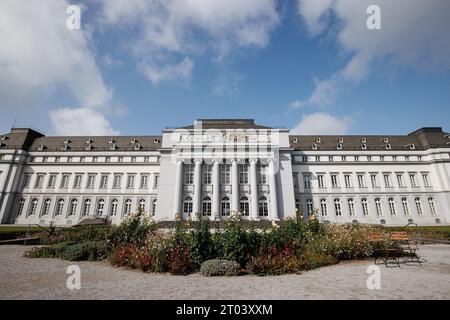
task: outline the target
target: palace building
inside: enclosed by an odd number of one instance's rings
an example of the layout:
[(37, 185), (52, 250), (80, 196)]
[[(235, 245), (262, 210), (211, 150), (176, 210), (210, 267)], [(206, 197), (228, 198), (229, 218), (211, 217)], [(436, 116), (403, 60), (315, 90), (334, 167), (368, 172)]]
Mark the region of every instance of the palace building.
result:
[(295, 216), (298, 209), (306, 218), (314, 213), (321, 220), (336, 223), (366, 223), (392, 225), (405, 225), (412, 222), (421, 225), (450, 224), (450, 135), (437, 127), (426, 127), (405, 135), (378, 135), (314, 136), (290, 135), (289, 130), (259, 125), (250, 119), (199, 119), (193, 125), (164, 129), (159, 136), (48, 136), (29, 128), (13, 128), (10, 133), (0, 135), (0, 220), (4, 224), (74, 225), (85, 219), (103, 218), (117, 224), (139, 207), (155, 221), (169, 221), (177, 219), (196, 219), (200, 215), (212, 220), (222, 220), (238, 213), (248, 220), (280, 220)]

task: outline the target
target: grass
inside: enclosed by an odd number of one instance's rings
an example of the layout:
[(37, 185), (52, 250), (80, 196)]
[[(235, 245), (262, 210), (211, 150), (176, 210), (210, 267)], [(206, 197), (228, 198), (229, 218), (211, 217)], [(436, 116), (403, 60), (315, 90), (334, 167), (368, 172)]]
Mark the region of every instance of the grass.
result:
[(400, 231), (398, 230), (406, 231), (413, 234), (417, 232), (419, 233), (421, 238), (428, 239), (437, 239), (450, 240), (450, 226), (420, 226), (418, 227), (410, 226), (405, 228), (397, 227), (385, 227), (390, 230), (395, 231)]

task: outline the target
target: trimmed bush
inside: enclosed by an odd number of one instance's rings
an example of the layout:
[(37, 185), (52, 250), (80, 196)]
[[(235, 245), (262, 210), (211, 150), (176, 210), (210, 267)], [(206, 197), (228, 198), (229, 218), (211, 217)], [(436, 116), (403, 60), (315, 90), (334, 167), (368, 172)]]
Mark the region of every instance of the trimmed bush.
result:
[(103, 259), (107, 255), (107, 250), (105, 244), (105, 242), (101, 241), (90, 241), (69, 246), (64, 250), (60, 254), (61, 258), (66, 260), (73, 261), (80, 261), (84, 260), (95, 261)]
[(208, 260), (204, 262), (201, 266), (200, 271), (202, 275), (207, 276), (237, 276), (240, 270), (240, 266), (238, 262), (226, 260), (212, 259), (213, 260)]

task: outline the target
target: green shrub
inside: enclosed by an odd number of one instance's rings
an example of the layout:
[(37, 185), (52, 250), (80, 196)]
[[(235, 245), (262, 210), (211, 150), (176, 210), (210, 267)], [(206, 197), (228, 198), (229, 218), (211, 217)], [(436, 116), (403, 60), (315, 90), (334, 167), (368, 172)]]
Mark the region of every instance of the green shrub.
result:
[(240, 266), (237, 262), (233, 261), (213, 259), (212, 260), (208, 260), (202, 263), (200, 270), (201, 274), (205, 276), (237, 276), (240, 270)]
[(24, 256), (30, 258), (57, 258), (61, 257), (62, 252), (66, 250), (70, 246), (75, 244), (75, 242), (70, 241), (68, 242), (62, 242), (54, 245), (48, 246), (34, 247), (26, 251), (25, 250)]
[(111, 227), (102, 225), (98, 226), (92, 225), (88, 225), (84, 226), (80, 226), (69, 228), (64, 228), (50, 229), (53, 230), (50, 234), (48, 233), (41, 233), (41, 244), (54, 244), (71, 241), (77, 242), (94, 241), (105, 241), (107, 238), (110, 231)]
[(104, 241), (88, 241), (90, 242), (85, 242), (77, 244), (72, 245), (65, 248), (60, 254), (61, 258), (66, 260), (73, 261), (79, 261), (84, 260), (95, 261), (103, 259), (107, 255), (107, 251), (106, 245)]
[(214, 240), (210, 231), (209, 221), (204, 219), (200, 217), (195, 230), (189, 233), (188, 242), (190, 257), (190, 265), (193, 270), (198, 270), (203, 262), (216, 256)]

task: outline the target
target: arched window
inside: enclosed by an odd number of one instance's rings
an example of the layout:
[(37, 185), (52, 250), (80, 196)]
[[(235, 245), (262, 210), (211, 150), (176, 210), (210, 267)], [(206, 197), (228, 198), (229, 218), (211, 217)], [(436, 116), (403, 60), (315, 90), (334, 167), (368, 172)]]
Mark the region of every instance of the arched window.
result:
[(230, 216), (230, 207), (231, 209), (230, 203), (230, 199), (228, 197), (224, 197), (222, 198), (221, 207), (221, 215), (224, 216)]
[(377, 215), (383, 215), (382, 209), (381, 202), (380, 198), (375, 198), (375, 203)]
[(146, 207), (146, 203), (145, 199), (141, 199), (139, 202), (139, 209), (142, 211), (140, 212), (145, 212)]
[(205, 197), (202, 202), (202, 215), (205, 216), (211, 216), (211, 199), (209, 197)]
[(320, 201), (321, 215), (323, 216), (327, 216), (327, 202), (325, 198), (322, 198)]
[(110, 215), (112, 216), (116, 216), (118, 211), (118, 203), (119, 203), (118, 199), (113, 199), (111, 203)]
[(418, 215), (422, 215), (423, 213), (422, 207), (421, 205), (421, 201), (419, 197), (415, 198), (415, 201)]
[(348, 200), (348, 204), (349, 214), (350, 216), (354, 216), (355, 214), (354, 200), (353, 198), (349, 198)]
[(70, 206), (69, 212), (69, 216), (75, 215), (76, 213), (78, 202), (78, 200), (76, 199), (72, 199)]
[(19, 202), (17, 212), (17, 216), (18, 216), (22, 215), (24, 206), (25, 204), (25, 199), (23, 198), (21, 198)]
[(152, 215), (154, 216), (156, 212), (157, 199), (154, 199), (152, 202)]
[(124, 211), (126, 215), (131, 214), (132, 210), (132, 201), (131, 199), (127, 199), (125, 202), (125, 206)]
[(336, 216), (341, 216), (342, 214), (340, 199), (336, 198), (334, 201), (335, 208), (335, 212)]
[(431, 214), (434, 215), (436, 215), (436, 210), (435, 206), (434, 199), (433, 197), (429, 197), (428, 200), (429, 205)]
[(310, 216), (314, 213), (314, 209), (313, 202), (312, 198), (308, 198), (306, 201), (306, 207), (308, 215)]
[(410, 214), (408, 202), (406, 197), (403, 197), (401, 200), (404, 214), (407, 215), (409, 215)]
[(301, 203), (299, 199), (296, 199), (295, 202), (295, 207), (297, 212), (300, 212), (301, 208)]
[(362, 208), (363, 212), (364, 217), (365, 216), (369, 215), (368, 203), (366, 198), (362, 198), (361, 201)]
[(259, 200), (259, 215), (265, 217), (263, 216), (268, 216), (268, 203), (266, 197), (260, 197)]
[(91, 199), (86, 199), (84, 202), (83, 209), (83, 213), (82, 213), (85, 217), (85, 215), (89, 215), (90, 213), (91, 203)]
[(247, 197), (242, 197), (240, 200), (240, 212), (241, 212), (243, 216), (249, 216), (249, 202)]
[(31, 202), (30, 210), (29, 211), (29, 215), (34, 215), (36, 213), (38, 204), (38, 200), (37, 198), (33, 198)]
[(105, 199), (104, 201), (104, 199), (100, 199), (98, 202), (97, 207), (97, 215), (99, 216), (103, 216), (104, 212)]
[(51, 200), (52, 199), (48, 198), (44, 201), (44, 206), (42, 210), (42, 216), (45, 216), (49, 214), (50, 213), (51, 201)]
[(183, 213), (187, 215), (191, 215), (193, 210), (193, 202), (191, 197), (187, 197), (184, 199), (183, 206)]
[(396, 215), (396, 211), (394, 199), (393, 198), (389, 198), (388, 201), (389, 206), (390, 210), (390, 214), (392, 215)]
[(59, 199), (56, 207), (55, 216), (58, 216), (63, 214), (64, 204), (65, 203), (64, 199)]

